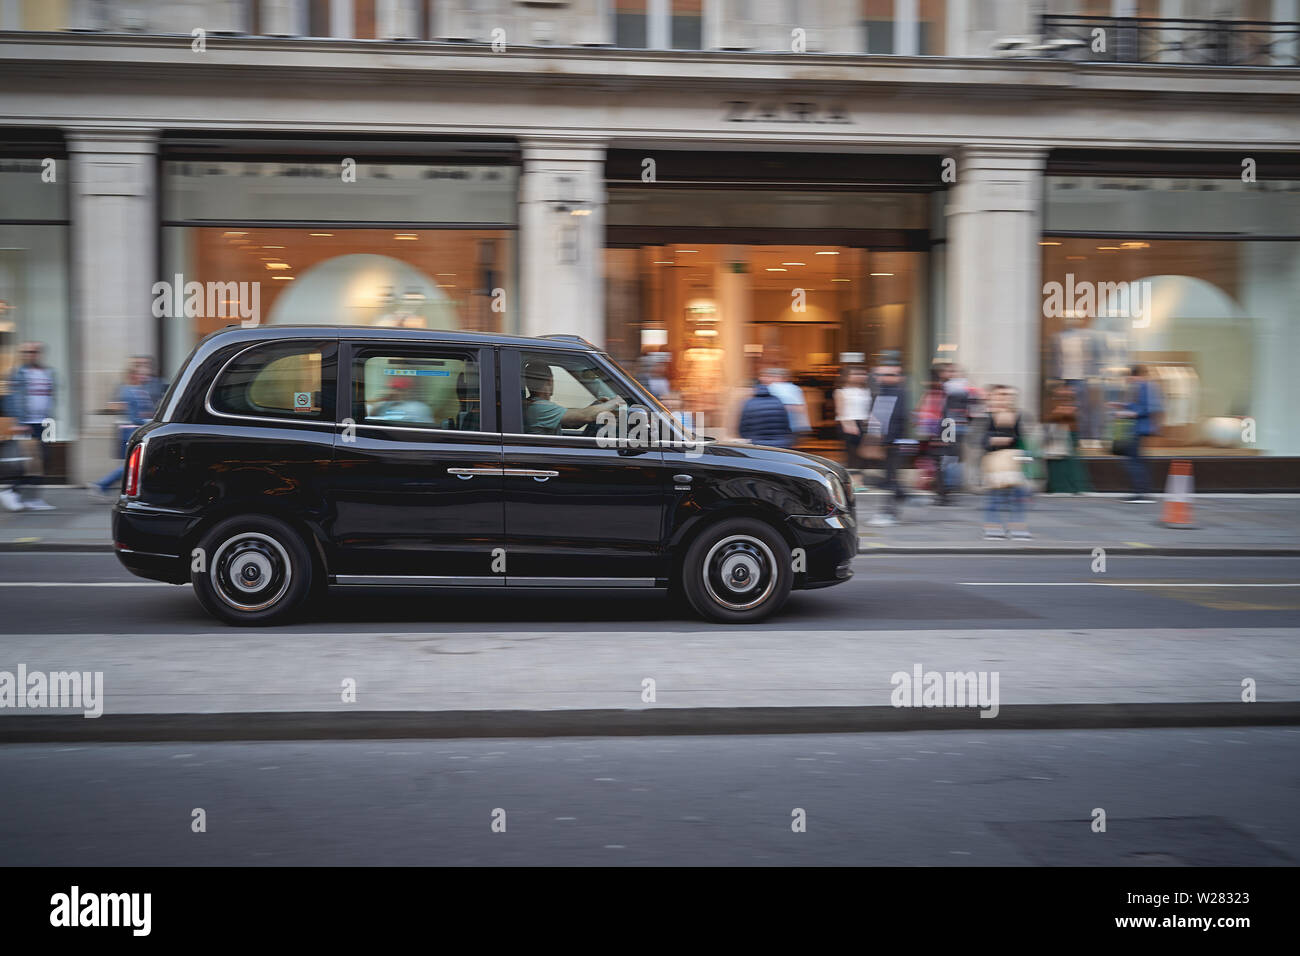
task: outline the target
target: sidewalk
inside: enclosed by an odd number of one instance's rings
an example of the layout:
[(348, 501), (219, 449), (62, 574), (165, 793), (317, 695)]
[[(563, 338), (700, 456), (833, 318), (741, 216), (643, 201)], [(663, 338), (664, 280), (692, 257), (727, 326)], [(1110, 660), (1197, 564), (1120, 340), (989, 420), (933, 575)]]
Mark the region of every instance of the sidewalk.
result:
[[(1159, 525), (1162, 503), (1130, 504), (1121, 495), (1069, 496), (1040, 495), (1031, 500), (1028, 519), (1033, 541), (985, 540), (982, 536), (982, 495), (960, 495), (952, 506), (936, 507), (928, 495), (912, 497), (904, 508), (902, 522), (892, 527), (873, 527), (868, 520), (886, 501), (881, 491), (857, 495), (862, 551), (892, 553), (1042, 553), (1088, 551), (1097, 546), (1113, 552), (1243, 555), (1248, 554), (1300, 555), (1300, 495), (1199, 495), (1194, 502), (1195, 530), (1174, 530)], [(46, 512), (0, 512), (0, 552), (64, 550), (111, 551), (110, 500), (95, 501), (81, 488), (52, 487), (44, 489), (45, 499), (58, 510)]]
[(869, 522), (888, 500), (883, 492), (874, 491), (857, 495), (861, 552), (942, 553), (1073, 553), (1101, 547), (1109, 553), (1236, 555), (1300, 555), (1300, 495), (1198, 495), (1193, 502), (1194, 529), (1182, 530), (1162, 526), (1163, 496), (1148, 504), (1129, 503), (1124, 495), (1037, 495), (1028, 502), (1027, 522), (1034, 539), (1025, 541), (983, 539), (984, 499), (980, 494), (960, 494), (951, 506), (935, 506), (932, 496), (913, 496), (904, 506), (899, 524), (880, 528)]

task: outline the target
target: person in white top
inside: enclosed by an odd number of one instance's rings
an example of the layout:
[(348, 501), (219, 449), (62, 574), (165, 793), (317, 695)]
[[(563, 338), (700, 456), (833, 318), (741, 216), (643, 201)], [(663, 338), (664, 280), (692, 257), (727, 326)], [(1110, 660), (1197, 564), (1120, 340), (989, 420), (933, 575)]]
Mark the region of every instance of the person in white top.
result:
[(852, 475), (858, 488), (864, 487), (865, 483), (862, 473), (863, 464), (858, 451), (861, 439), (866, 430), (871, 400), (870, 392), (867, 388), (867, 371), (860, 367), (847, 367), (842, 374), (841, 383), (834, 393), (835, 416), (845, 444), (846, 466)]

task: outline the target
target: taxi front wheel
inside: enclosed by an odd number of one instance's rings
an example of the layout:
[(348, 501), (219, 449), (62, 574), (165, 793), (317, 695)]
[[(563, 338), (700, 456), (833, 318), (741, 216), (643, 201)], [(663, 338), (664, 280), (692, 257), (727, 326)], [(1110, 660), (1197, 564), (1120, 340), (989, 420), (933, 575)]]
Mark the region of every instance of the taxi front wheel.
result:
[(753, 623), (765, 619), (783, 606), (789, 595), (793, 581), (790, 547), (780, 533), (769, 524), (755, 518), (735, 518), (723, 521), (707, 529), (690, 545), (682, 567), (680, 588), (692, 608), (702, 617), (720, 623)]

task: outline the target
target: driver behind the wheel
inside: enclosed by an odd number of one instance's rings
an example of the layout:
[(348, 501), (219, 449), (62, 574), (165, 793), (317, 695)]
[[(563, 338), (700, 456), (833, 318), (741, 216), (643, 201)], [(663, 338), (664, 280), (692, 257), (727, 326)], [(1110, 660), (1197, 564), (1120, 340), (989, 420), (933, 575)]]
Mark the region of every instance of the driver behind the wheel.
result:
[(595, 422), (600, 414), (617, 408), (623, 401), (617, 397), (599, 400), (580, 408), (568, 408), (551, 400), (554, 389), (554, 377), (550, 366), (542, 362), (528, 362), (524, 368), (523, 377), (528, 395), (524, 402), (524, 420), (526, 434), (561, 435), (561, 428), (578, 428)]

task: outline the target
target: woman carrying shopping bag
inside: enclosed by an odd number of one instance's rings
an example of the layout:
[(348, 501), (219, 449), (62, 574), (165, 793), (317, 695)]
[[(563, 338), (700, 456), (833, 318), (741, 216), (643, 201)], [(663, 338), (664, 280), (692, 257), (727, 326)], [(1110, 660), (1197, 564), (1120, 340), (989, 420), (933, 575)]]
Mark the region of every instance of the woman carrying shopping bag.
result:
[(1005, 538), (1032, 539), (1025, 520), (1027, 492), (1025, 470), (1025, 438), (1015, 389), (1008, 386), (994, 386), (988, 392), (988, 424), (983, 443), (985, 453), (982, 462), (983, 479), (986, 490), (985, 526), (984, 537), (991, 539)]

